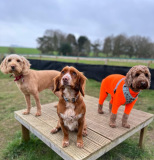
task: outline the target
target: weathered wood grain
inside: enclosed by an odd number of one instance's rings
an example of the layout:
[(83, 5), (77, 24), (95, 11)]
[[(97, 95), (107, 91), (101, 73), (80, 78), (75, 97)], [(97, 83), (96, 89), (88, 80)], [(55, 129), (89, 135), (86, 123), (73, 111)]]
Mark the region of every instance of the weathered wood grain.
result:
[[(15, 118), (25, 127), (34, 134), (53, 150), (58, 154), (64, 159), (69, 160), (81, 160), (83, 159), (94, 160), (96, 159), (116, 146), (126, 139), (133, 135), (135, 133), (148, 125), (153, 119), (153, 115), (139, 110), (133, 109), (128, 120), (132, 128), (128, 129), (121, 127), (121, 120), (124, 110), (124, 106), (120, 107), (118, 113), (117, 124), (117, 128), (113, 128), (109, 127), (109, 119), (110, 115), (108, 109), (108, 103), (110, 102), (105, 101), (104, 108), (105, 114), (101, 115), (97, 113), (98, 98), (92, 97), (86, 95), (84, 99), (86, 106), (87, 110), (86, 115), (86, 119), (88, 127), (88, 136), (83, 138), (84, 142), (84, 148), (82, 149), (77, 148), (76, 144), (77, 134), (76, 132), (70, 132), (69, 137), (70, 141), (70, 145), (66, 148), (62, 148), (62, 144), (63, 134), (61, 130), (56, 134), (51, 134), (50, 132), (57, 124), (58, 118), (56, 108), (54, 107), (58, 102), (42, 105), (42, 116), (38, 117), (35, 117), (36, 108), (34, 106), (29, 115), (22, 115), (23, 110), (17, 111), (15, 113)], [(140, 139), (140, 144), (142, 144), (145, 134), (141, 134)]]

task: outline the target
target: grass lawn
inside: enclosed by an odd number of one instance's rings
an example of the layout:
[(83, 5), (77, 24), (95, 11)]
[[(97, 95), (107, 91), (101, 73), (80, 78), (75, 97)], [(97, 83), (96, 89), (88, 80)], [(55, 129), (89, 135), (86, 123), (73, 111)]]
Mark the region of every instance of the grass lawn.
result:
[[(23, 95), (21, 94), (12, 78), (9, 77), (9, 75), (4, 75), (0, 72), (0, 119), (0, 160), (52, 160), (60, 160), (62, 159), (47, 146), (43, 143), (36, 137), (33, 135), (31, 135), (31, 139), (29, 142), (25, 143), (21, 141), (21, 131), (20, 124), (15, 120), (14, 115), (14, 111), (26, 108), (26, 104)], [(147, 132), (146, 141), (146, 149), (142, 150), (138, 148), (138, 144), (139, 132), (119, 145), (103, 156), (98, 159), (101, 160), (128, 160), (135, 159), (152, 160), (154, 156), (154, 122), (152, 122), (149, 127)], [(148, 91), (143, 91), (140, 95), (136, 105), (135, 104), (134, 108), (142, 110), (154, 114), (154, 104), (153, 106), (154, 100), (153, 101), (154, 94), (154, 90), (146, 90)], [(98, 97), (99, 95), (100, 82), (93, 81), (92, 79), (87, 80), (86, 93), (91, 96)], [(42, 104), (50, 103), (58, 99), (48, 90), (44, 90), (46, 91), (41, 92), (40, 97)], [(32, 106), (35, 106), (34, 100), (32, 100)]]
[(27, 48), (13, 47), (0, 47), (0, 53), (1, 53), (5, 54), (3, 53), (9, 53), (9, 48), (13, 48), (15, 52), (15, 54), (40, 54), (40, 51), (38, 49), (32, 48)]

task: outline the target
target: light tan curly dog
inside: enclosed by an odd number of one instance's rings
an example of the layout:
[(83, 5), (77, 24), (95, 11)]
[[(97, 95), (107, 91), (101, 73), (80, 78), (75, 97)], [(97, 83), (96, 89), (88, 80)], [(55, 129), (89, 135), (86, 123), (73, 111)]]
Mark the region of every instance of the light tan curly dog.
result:
[[(18, 87), (22, 92), (24, 94), (27, 105), (27, 110), (22, 114), (26, 114), (25, 115), (30, 113), (31, 105), (30, 99), (30, 95), (33, 95), (36, 103), (37, 109), (36, 116), (40, 116), (41, 114), (41, 106), (39, 96), (39, 92), (40, 92), (45, 89), (51, 89), (53, 92), (54, 87), (54, 83), (53, 79), (58, 75), (61, 73), (59, 71), (51, 70), (41, 71), (37, 71), (30, 69), (30, 64), (28, 60), (22, 56), (16, 55), (17, 54), (12, 54), (8, 56), (2, 61), (0, 68), (1, 70), (4, 74), (8, 74), (11, 73), (15, 78), (14, 82), (15, 81)], [(54, 93), (58, 96), (60, 96), (58, 92), (56, 93)]]
[(124, 113), (122, 119), (122, 126), (126, 128), (130, 128), (130, 125), (127, 123), (128, 117), (134, 105), (138, 98), (138, 93), (139, 95), (140, 90), (146, 89), (150, 87), (151, 75), (149, 69), (145, 66), (141, 65), (137, 65), (137, 66), (132, 67), (128, 72), (126, 76), (115, 74), (109, 76), (104, 79), (103, 80), (101, 84), (99, 102), (98, 107), (98, 111), (101, 115), (103, 112), (103, 103), (109, 93), (111, 95), (111, 99), (109, 104), (109, 108), (111, 113), (110, 120), (110, 127), (116, 127), (116, 120), (118, 109), (120, 106), (125, 104), (125, 108)]

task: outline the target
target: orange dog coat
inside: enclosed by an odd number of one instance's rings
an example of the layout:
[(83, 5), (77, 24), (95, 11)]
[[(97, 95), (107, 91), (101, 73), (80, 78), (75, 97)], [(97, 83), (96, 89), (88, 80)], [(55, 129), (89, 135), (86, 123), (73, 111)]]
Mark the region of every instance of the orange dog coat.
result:
[[(129, 87), (129, 92), (132, 97), (136, 99), (130, 103), (126, 104), (126, 100), (125, 96), (123, 92), (123, 87), (125, 83), (124, 79), (125, 77), (125, 76), (118, 74), (113, 74), (106, 77), (106, 78), (102, 80), (100, 91), (99, 103), (101, 106), (109, 93), (111, 95), (111, 99), (110, 102), (112, 105), (112, 111), (110, 111), (114, 114), (117, 114), (118, 109), (120, 106), (125, 104), (125, 108), (124, 113), (129, 114), (130, 114), (131, 110), (133, 107), (138, 98), (137, 96), (140, 93), (132, 91)], [(114, 92), (114, 89), (116, 88), (116, 92)], [(117, 85), (117, 84), (119, 81), (120, 83)], [(121, 79), (121, 83), (120, 81)], [(117, 86), (117, 88), (115, 87)]]

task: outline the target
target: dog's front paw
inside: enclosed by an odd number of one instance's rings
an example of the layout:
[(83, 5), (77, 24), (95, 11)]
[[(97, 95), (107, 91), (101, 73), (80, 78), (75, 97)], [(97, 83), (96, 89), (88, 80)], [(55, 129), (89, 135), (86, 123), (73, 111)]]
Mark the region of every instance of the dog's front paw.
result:
[(104, 114), (104, 111), (100, 108), (98, 108), (98, 113), (100, 114)]
[(130, 125), (126, 123), (127, 124), (122, 124), (122, 127), (126, 128), (130, 128)]
[(35, 115), (37, 118), (37, 116), (41, 116), (41, 112), (37, 112)]
[(83, 148), (84, 146), (83, 141), (78, 142), (77, 140), (77, 147), (79, 148)]
[(30, 112), (28, 111), (26, 111), (21, 114), (26, 115), (30, 114)]
[(69, 146), (69, 141), (67, 140), (63, 140), (62, 145), (63, 149), (64, 148), (68, 146)]
[(103, 107), (102, 105), (98, 104), (98, 113), (100, 114), (104, 114)]
[(58, 130), (59, 129), (55, 128), (51, 130), (51, 133), (54, 134), (58, 132)]
[(112, 128), (116, 128), (116, 124), (115, 123), (111, 123), (108, 125)]

